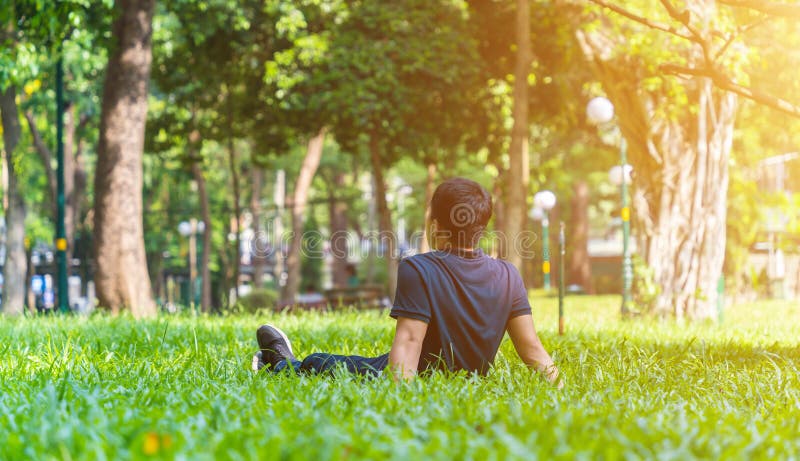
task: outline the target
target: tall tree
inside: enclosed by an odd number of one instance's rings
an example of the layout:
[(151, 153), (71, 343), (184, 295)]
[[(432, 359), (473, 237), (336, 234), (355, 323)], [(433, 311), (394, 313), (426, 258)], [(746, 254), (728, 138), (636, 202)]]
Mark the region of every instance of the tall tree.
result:
[(301, 252), (307, 209), (308, 196), (313, 179), (319, 166), (322, 155), (326, 129), (322, 129), (308, 141), (306, 151), (299, 174), (295, 183), (291, 206), (292, 224), (292, 231), (286, 261), (287, 280), (283, 287), (281, 297), (284, 302), (293, 302), (300, 286)]
[(21, 133), (18, 110), (16, 102), (16, 93), (14, 85), (7, 85), (0, 95), (0, 114), (2, 118), (3, 138), (5, 154), (5, 167), (8, 173), (8, 187), (6, 191), (8, 205), (5, 211), (6, 233), (6, 256), (3, 268), (4, 287), (2, 295), (2, 312), (12, 315), (22, 315), (25, 302), (25, 276), (27, 268), (27, 259), (24, 245), (25, 231), (24, 225), (25, 219), (25, 206), (18, 185), (18, 173), (14, 164), (19, 155), (16, 149), (20, 139)]
[(346, 188), (346, 180), (344, 171), (336, 171), (329, 187), (329, 209), (330, 231), (330, 246), (333, 259), (332, 269), (333, 281), (334, 286), (340, 287), (344, 287), (349, 284), (348, 257), (349, 253), (347, 233), (348, 226), (347, 223), (348, 199), (336, 195)]
[(464, 143), (473, 126), (481, 126), (485, 116), (484, 105), (487, 92), (481, 77), (476, 41), (470, 36), (466, 12), (463, 3), (446, 0), (429, 1), (409, 0), (388, 3), (371, 0), (351, 4), (347, 15), (335, 24), (324, 61), (310, 80), (311, 107), (324, 107), (329, 111), (331, 131), (345, 151), (356, 153), (368, 152), (373, 178), (379, 233), (387, 267), (387, 286), (390, 297), (394, 292), (398, 259), (396, 235), (387, 199), (388, 187), (386, 173), (402, 154), (423, 161), (430, 157), (453, 155), (455, 147)]
[(350, 226), (349, 219), (351, 212), (357, 212), (351, 206), (353, 199), (360, 192), (353, 183), (357, 180), (359, 174), (354, 156), (336, 150), (333, 145), (322, 159), (317, 176), (320, 180), (316, 183), (321, 186), (327, 196), (329, 239), (331, 262), (332, 282), (334, 287), (340, 288), (348, 286), (349, 280), (349, 237), (348, 230)]
[[(252, 214), (254, 235), (257, 241), (261, 241), (265, 236), (263, 234), (264, 230), (262, 221), (263, 217), (261, 202), (262, 197), (263, 179), (264, 169), (258, 165), (254, 165), (252, 169), (251, 178), (251, 191), (250, 210)], [(264, 269), (266, 258), (264, 251), (259, 245), (253, 253), (252, 260), (253, 271), (252, 278), (252, 283), (254, 287), (259, 288), (263, 285)]]
[[(722, 271), (725, 248), (730, 156), (738, 98), (744, 98), (792, 116), (800, 116), (800, 107), (783, 98), (785, 86), (775, 93), (744, 84), (748, 62), (748, 33), (764, 24), (773, 24), (778, 17), (797, 18), (800, 12), (795, 6), (765, 1), (687, 1), (679, 5), (665, 0), (654, 10), (651, 5), (638, 2), (624, 7), (601, 0), (590, 1), (604, 9), (591, 10), (594, 20), (591, 26), (577, 32), (578, 39), (606, 90), (617, 105), (621, 129), (632, 148), (637, 193), (634, 197), (635, 216), (639, 220), (643, 257), (652, 269), (662, 292), (656, 303), (656, 310), (705, 319), (715, 313), (716, 287)], [(631, 44), (612, 30), (634, 32), (642, 38)], [(740, 7), (748, 14), (725, 5)], [(797, 31), (793, 24), (786, 32)], [(663, 75), (673, 75), (678, 78), (666, 79)]]
[(571, 223), (569, 227), (571, 248), (568, 265), (568, 283), (581, 285), (589, 293), (594, 292), (591, 283), (591, 262), (588, 252), (589, 230), (589, 204), (590, 194), (589, 187), (586, 181), (580, 180), (575, 182), (571, 202)]
[(209, 202), (209, 196), (208, 189), (202, 166), (200, 161), (194, 161), (191, 167), (192, 171), (192, 175), (197, 184), (198, 193), (200, 204), (200, 211), (203, 224), (201, 266), (201, 299), (200, 306), (202, 312), (207, 313), (211, 310), (211, 273), (210, 268), (211, 246), (211, 237), (213, 233), (213, 227)]
[(151, 58), (152, 21), (156, 0), (117, 0), (115, 4), (116, 19), (112, 30), (116, 41), (109, 58), (104, 85), (98, 156), (95, 178), (95, 247), (97, 270), (95, 278), (100, 305), (117, 312), (128, 307), (137, 318), (156, 314), (145, 256), (142, 205), (142, 162)]
[(519, 247), (522, 243), (521, 236), (527, 221), (527, 200), (530, 169), (529, 160), (528, 77), (531, 70), (532, 57), (530, 33), (530, 9), (529, 0), (517, 0), (516, 21), (516, 34), (517, 52), (514, 76), (513, 107), (513, 125), (509, 155), (510, 165), (508, 173), (508, 198), (505, 208), (505, 237), (508, 248), (507, 259), (522, 272), (523, 266), (522, 255)]
[[(86, 163), (83, 158), (82, 140), (77, 133), (89, 122), (89, 117), (82, 114), (76, 122), (76, 105), (68, 102), (65, 105), (64, 148), (64, 166), (65, 224), (65, 235), (68, 243), (67, 252), (67, 260), (71, 261), (74, 249), (76, 232), (83, 211), (82, 207), (86, 191)], [(32, 110), (27, 110), (24, 115), (33, 139), (33, 143), (45, 170), (48, 185), (49, 201), (54, 219), (56, 214), (55, 205), (57, 201), (56, 188), (56, 171), (53, 167), (53, 154), (44, 139)]]
[[(27, 262), (24, 242), (25, 236), (25, 229), (24, 225), (26, 213), (25, 204), (20, 190), (18, 161), (21, 157), (17, 149), (21, 135), (16, 87), (18, 83), (14, 77), (12, 69), (4, 68), (0, 73), (0, 117), (2, 121), (4, 152), (3, 158), (5, 162), (3, 166), (7, 176), (7, 188), (5, 192), (6, 257), (3, 263), (3, 272), (4, 286), (0, 311), (10, 315), (20, 315), (23, 311), (25, 302)], [(0, 58), (16, 61), (17, 44), (17, 12), (14, 4), (0, 6), (0, 43), (2, 47)]]
[[(649, 57), (628, 48), (627, 52), (618, 52), (623, 38), (613, 32), (608, 19), (596, 21), (605, 26), (594, 30), (582, 29), (577, 32), (579, 42), (610, 98), (615, 104), (622, 134), (629, 142), (638, 190), (634, 203), (641, 228), (644, 259), (653, 270), (662, 292), (655, 307), (658, 312), (671, 312), (680, 317), (707, 318), (715, 312), (717, 282), (721, 273), (725, 249), (726, 202), (728, 179), (728, 166), (737, 102), (736, 95), (715, 89), (712, 79), (702, 76), (692, 76), (680, 82), (663, 80), (645, 70), (654, 66)], [(720, 17), (714, 3), (690, 0), (686, 4), (685, 13), (674, 13), (676, 34), (694, 37), (676, 51), (674, 57), (695, 66), (703, 66), (710, 53), (724, 53), (726, 45), (717, 45), (712, 33), (725, 18)], [(687, 103), (677, 106), (671, 103), (677, 95)], [(651, 34), (653, 40), (664, 43), (668, 38)], [(668, 14), (674, 14), (668, 5)]]

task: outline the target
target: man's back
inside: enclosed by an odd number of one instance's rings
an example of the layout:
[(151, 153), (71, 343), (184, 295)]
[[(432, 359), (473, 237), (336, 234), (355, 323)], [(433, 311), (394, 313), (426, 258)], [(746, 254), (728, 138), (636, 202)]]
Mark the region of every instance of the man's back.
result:
[(474, 251), (455, 250), (450, 252), (440, 251), (429, 252), (404, 259), (399, 266), (397, 292), (391, 314), (393, 318), (404, 317), (427, 322), (428, 327), (422, 347), (418, 369), (439, 368), (474, 371), (485, 374), (492, 363), (503, 337), (508, 320), (513, 317), (531, 313), (526, 291), (517, 270), (509, 263), (489, 257), (479, 249)]

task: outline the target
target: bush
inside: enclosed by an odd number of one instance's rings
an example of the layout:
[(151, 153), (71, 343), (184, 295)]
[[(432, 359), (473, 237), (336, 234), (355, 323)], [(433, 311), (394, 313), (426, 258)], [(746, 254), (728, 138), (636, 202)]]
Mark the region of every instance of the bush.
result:
[(650, 313), (654, 311), (657, 299), (661, 293), (661, 287), (656, 283), (654, 270), (647, 265), (645, 261), (635, 254), (633, 257), (633, 273), (632, 293), (633, 301), (639, 310)]
[(262, 309), (274, 309), (279, 299), (278, 292), (275, 290), (263, 288), (261, 289), (255, 289), (246, 295), (240, 297), (237, 303), (237, 310), (240, 312), (253, 313)]

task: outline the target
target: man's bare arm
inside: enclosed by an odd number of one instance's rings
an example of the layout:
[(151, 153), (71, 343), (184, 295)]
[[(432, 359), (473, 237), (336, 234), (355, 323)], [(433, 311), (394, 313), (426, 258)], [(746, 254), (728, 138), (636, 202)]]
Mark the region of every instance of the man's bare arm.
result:
[(410, 379), (415, 376), (418, 366), (423, 342), (427, 330), (428, 324), (422, 321), (398, 316), (397, 320), (396, 331), (389, 357), (389, 365), (392, 372), (392, 376), (395, 380), (404, 379)]
[(559, 379), (559, 372), (550, 356), (542, 344), (535, 330), (533, 320), (531, 315), (522, 315), (511, 318), (507, 325), (507, 330), (512, 341), (519, 356), (525, 364), (541, 373), (552, 383), (556, 384), (559, 388), (563, 387), (563, 383)]

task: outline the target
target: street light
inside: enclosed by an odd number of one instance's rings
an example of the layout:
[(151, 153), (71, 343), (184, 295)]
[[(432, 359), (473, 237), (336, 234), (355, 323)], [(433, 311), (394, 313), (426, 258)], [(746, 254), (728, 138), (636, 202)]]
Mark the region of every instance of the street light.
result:
[(190, 304), (193, 308), (195, 305), (195, 281), (197, 276), (197, 272), (196, 268), (197, 264), (196, 243), (196, 236), (204, 231), (205, 224), (202, 221), (198, 222), (196, 218), (192, 218), (188, 221), (183, 221), (178, 224), (178, 232), (184, 237), (189, 237), (189, 272)]
[(534, 196), (534, 206), (529, 215), (535, 220), (539, 215), (542, 225), (543, 255), (542, 269), (544, 276), (544, 289), (549, 291), (551, 287), (550, 278), (550, 262), (549, 239), (549, 218), (548, 213), (556, 204), (556, 197), (554, 193), (548, 190), (544, 190), (536, 193)]
[[(623, 286), (623, 298), (621, 308), (622, 315), (626, 315), (630, 312), (631, 292), (633, 273), (630, 251), (630, 211), (627, 185), (631, 180), (632, 167), (627, 162), (626, 153), (627, 147), (625, 138), (620, 135), (620, 163), (609, 170), (609, 180), (620, 187), (622, 205), (620, 215), (623, 225), (623, 260), (622, 264)], [(611, 123), (614, 118), (614, 106), (606, 97), (595, 97), (588, 103), (586, 111), (589, 122), (598, 126)], [(614, 130), (619, 134), (619, 127), (615, 125)]]
[(632, 169), (633, 171), (632, 165), (626, 164), (624, 165), (616, 165), (611, 168), (608, 173), (609, 181), (616, 186), (620, 186), (624, 183), (630, 183), (632, 179)]

